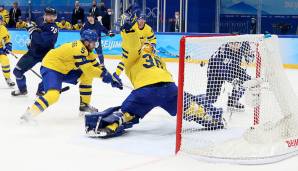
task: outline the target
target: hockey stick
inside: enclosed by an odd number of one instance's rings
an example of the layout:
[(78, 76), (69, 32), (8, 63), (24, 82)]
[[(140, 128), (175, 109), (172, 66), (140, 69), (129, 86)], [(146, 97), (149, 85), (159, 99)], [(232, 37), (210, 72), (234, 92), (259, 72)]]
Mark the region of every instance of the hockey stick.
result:
[(157, 50), (157, 52), (167, 55), (171, 56), (175, 56), (175, 57), (179, 58), (179, 55), (175, 54), (165, 51)]
[[(35, 74), (33, 75), (35, 75), (41, 79), (42, 79), (42, 76), (37, 73), (37, 72), (32, 69), (29, 70)], [(67, 91), (71, 88), (68, 86), (67, 86), (63, 88), (62, 87), (61, 92), (63, 92)], [(15, 59), (19, 60), (19, 59), (15, 54), (10, 51), (8, 51), (10, 55), (12, 55)]]
[(130, 86), (123, 84), (123, 87), (130, 90), (134, 90), (134, 88)]

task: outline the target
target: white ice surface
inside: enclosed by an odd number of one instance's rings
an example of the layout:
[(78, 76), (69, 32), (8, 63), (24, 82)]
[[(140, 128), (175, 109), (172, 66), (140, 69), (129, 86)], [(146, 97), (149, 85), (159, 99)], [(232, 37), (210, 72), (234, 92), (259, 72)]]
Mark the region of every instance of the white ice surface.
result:
[[(209, 170), (224, 170), (231, 171), (235, 170), (239, 171), (246, 170), (252, 171), (259, 170), (297, 170), (298, 166), (298, 157), (289, 159), (278, 163), (261, 166), (247, 166), (224, 164), (218, 164), (202, 162), (185, 155), (174, 156), (175, 142), (175, 134), (176, 120), (161, 109), (153, 109), (141, 123), (127, 132), (124, 136), (112, 139), (105, 140), (101, 139), (92, 139), (85, 136), (83, 118), (78, 117), (79, 94), (77, 86), (71, 86), (72, 89), (62, 94), (58, 103), (52, 106), (37, 118), (38, 125), (19, 125), (19, 116), (34, 102), (35, 96), (35, 92), (39, 79), (29, 72), (27, 72), (27, 80), (29, 94), (25, 97), (14, 98), (10, 96), (11, 89), (6, 88), (6, 85), (2, 76), (0, 76), (0, 171), (72, 171), (95, 170), (121, 171), (128, 170), (171, 170), (200, 170), (204, 171)], [(94, 90), (93, 95), (92, 104), (102, 110), (112, 106), (120, 105), (130, 91), (128, 88), (122, 91), (114, 89), (98, 80), (93, 83)], [(288, 74), (297, 94), (298, 70), (287, 70)], [(177, 63), (168, 63), (169, 70), (173, 73), (175, 80), (177, 80), (178, 67)], [(106, 60), (107, 68), (112, 72), (116, 66), (118, 61), (112, 60)], [(129, 82), (123, 74), (123, 82), (129, 86)], [(12, 67), (17, 61), (11, 57)], [(34, 68), (38, 72), (38, 66)]]

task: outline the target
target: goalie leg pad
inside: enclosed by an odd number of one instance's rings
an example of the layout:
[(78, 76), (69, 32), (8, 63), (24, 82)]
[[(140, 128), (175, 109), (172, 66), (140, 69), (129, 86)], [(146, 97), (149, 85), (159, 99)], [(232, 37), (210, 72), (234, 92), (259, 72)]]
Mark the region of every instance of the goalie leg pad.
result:
[(171, 116), (175, 116), (177, 112), (177, 86), (173, 83), (157, 83), (155, 84), (140, 88), (131, 92), (131, 93), (125, 100), (122, 104), (121, 110), (123, 113), (127, 113), (126, 112), (139, 118), (144, 118), (149, 111), (156, 107), (160, 107), (166, 110)]
[[(192, 99), (192, 102), (195, 102), (197, 106), (198, 104), (197, 110), (189, 110), (192, 111), (187, 117), (183, 118), (188, 121), (194, 121), (210, 130), (220, 129), (224, 128), (224, 122), (222, 117), (223, 111), (223, 109), (214, 107), (207, 98), (205, 94), (195, 96), (189, 93), (185, 93), (184, 95)], [(188, 109), (184, 107), (184, 110), (187, 111)], [(191, 108), (192, 106), (190, 105), (186, 105)]]

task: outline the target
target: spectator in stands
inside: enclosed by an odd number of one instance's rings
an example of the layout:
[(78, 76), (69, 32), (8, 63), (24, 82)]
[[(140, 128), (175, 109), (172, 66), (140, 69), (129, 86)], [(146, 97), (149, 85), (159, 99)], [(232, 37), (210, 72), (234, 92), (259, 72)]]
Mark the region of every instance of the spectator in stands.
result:
[(112, 9), (108, 8), (110, 9), (107, 9), (107, 12), (105, 16), (103, 17), (102, 22), (103, 26), (107, 28), (109, 30), (111, 30), (111, 25), (112, 13)]
[(100, 14), (98, 18), (98, 22), (99, 20), (103, 25), (103, 21), (104, 19), (106, 23), (107, 14), (108, 16), (107, 9), (105, 6), (104, 2), (102, 2), (99, 4)]
[(14, 2), (13, 5), (14, 6), (10, 9), (9, 14), (9, 19), (10, 17), (8, 27), (15, 28), (16, 26), (16, 24), (18, 20), (21, 15), (21, 11), (19, 7), (18, 6), (18, 2)]
[(27, 24), (23, 19), (21, 15), (18, 19), (18, 22), (16, 24), (16, 28), (18, 29), (22, 29), (26, 28)]
[(257, 23), (256, 25), (256, 20), (253, 16), (253, 18), (251, 18), (250, 29), (250, 34), (256, 34), (256, 29), (257, 25), (256, 27)]
[(175, 13), (175, 21), (174, 19), (175, 23), (175, 32), (180, 32), (180, 14), (177, 10)]
[(60, 22), (56, 22), (56, 23), (59, 28), (59, 29), (64, 30), (71, 30), (72, 28), (72, 24), (71, 26), (70, 22), (66, 21), (65, 18), (66, 17), (61, 17), (61, 21)]
[(97, 1), (95, 0), (92, 1), (92, 6), (89, 11), (89, 13), (90, 13), (97, 19), (100, 15), (100, 10), (97, 6)]
[(71, 24), (74, 25), (78, 23), (78, 20), (81, 20), (81, 22), (84, 22), (84, 16), (85, 18), (84, 9), (80, 7), (79, 1), (77, 1), (79, 0), (75, 1), (75, 8), (73, 10), (72, 15)]
[(3, 18), (3, 23), (4, 21), (3, 25), (6, 26), (8, 24), (9, 20), (9, 15), (8, 11), (4, 8), (4, 5), (0, 5), (0, 14)]
[(78, 19), (77, 24), (73, 25), (73, 30), (81, 30), (81, 29), (83, 26), (83, 24), (81, 20), (79, 20)]
[(169, 21), (170, 24), (169, 25), (170, 28), (169, 29), (170, 32), (180, 32), (180, 13), (177, 11), (176, 10), (174, 18), (170, 18)]
[(97, 3), (96, 0), (93, 0), (92, 2), (92, 6), (90, 10), (89, 9), (89, 13), (90, 13), (94, 16), (96, 20), (102, 23), (102, 19), (107, 15), (107, 10), (104, 3), (102, 1), (99, 5), (99, 7), (97, 7)]
[(175, 32), (175, 20), (172, 18), (170, 18), (169, 21), (169, 32)]

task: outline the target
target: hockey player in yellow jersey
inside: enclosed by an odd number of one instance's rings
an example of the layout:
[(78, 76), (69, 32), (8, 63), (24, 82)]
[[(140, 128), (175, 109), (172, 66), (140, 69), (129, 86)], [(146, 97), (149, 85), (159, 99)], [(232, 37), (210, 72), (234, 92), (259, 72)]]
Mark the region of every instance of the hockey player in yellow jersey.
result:
[(142, 45), (146, 42), (148, 42), (155, 47), (156, 47), (156, 43), (157, 43), (155, 34), (154, 34), (153, 30), (146, 22), (146, 14), (142, 13), (138, 19), (137, 20), (137, 21), (134, 25), (132, 29), (136, 31), (138, 34)]
[[(113, 76), (118, 79), (123, 70), (135, 88), (124, 101), (121, 106), (113, 107), (101, 112), (96, 112), (90, 115), (85, 115), (85, 130), (88, 136), (93, 137), (108, 138), (122, 135), (126, 129), (133, 127), (133, 125), (138, 124), (140, 119), (144, 118), (154, 107), (161, 107), (172, 116), (176, 116), (177, 110), (177, 100), (178, 90), (173, 80), (171, 75), (167, 69), (165, 64), (155, 53), (154, 46), (145, 42), (143, 47), (137, 33), (132, 27), (137, 17), (129, 17), (131, 14), (126, 14), (127, 16), (121, 27), (122, 45), (122, 59), (113, 75)], [(183, 96), (190, 96), (192, 101), (198, 105), (198, 109), (190, 105), (186, 105), (183, 110), (189, 112), (187, 116), (183, 119), (190, 122), (194, 121), (207, 128), (214, 129), (220, 129), (224, 128), (224, 124), (221, 119), (213, 119), (213, 115), (209, 115), (210, 111), (215, 114), (215, 117), (222, 114), (221, 108), (217, 108), (210, 104), (206, 104), (206, 99), (204, 102), (204, 95), (195, 96), (185, 92)]]
[(73, 25), (73, 30), (81, 30), (83, 26), (83, 24), (81, 20), (78, 20), (77, 24)]
[[(123, 52), (121, 61), (117, 67), (116, 72), (112, 75), (118, 79), (123, 70), (131, 82), (134, 88), (130, 95), (125, 99), (121, 106), (108, 109), (99, 113), (94, 113), (91, 115), (85, 116), (86, 133), (91, 136), (107, 138), (121, 135), (126, 128), (129, 128), (136, 124), (151, 110), (156, 107), (160, 107), (167, 111), (170, 115), (175, 116), (177, 111), (177, 87), (175, 84), (171, 74), (167, 69), (166, 65), (161, 58), (156, 55), (154, 46), (150, 43), (146, 42), (142, 45), (137, 32), (132, 26), (136, 22), (137, 16), (131, 17), (127, 12), (127, 16), (124, 20), (123, 25), (121, 28), (122, 44), (122, 48)], [(132, 12), (137, 10), (131, 9)], [(102, 118), (99, 122), (98, 118)]]
[(4, 75), (6, 82), (9, 87), (14, 87), (15, 83), (13, 82), (12, 81), (10, 75), (10, 64), (9, 59), (7, 55), (12, 49), (12, 44), (10, 41), (10, 35), (7, 29), (3, 24), (4, 24), (3, 18), (0, 14), (0, 64), (2, 68), (3, 75)]
[(80, 108), (80, 112), (93, 112), (98, 110), (88, 104), (90, 104), (92, 89), (92, 80), (95, 78), (102, 78), (103, 82), (110, 83), (112, 87), (116, 87), (122, 90), (122, 85), (121, 80), (117, 80), (103, 67), (97, 62), (97, 56), (92, 52), (95, 47), (96, 42), (98, 38), (98, 34), (91, 30), (85, 30), (81, 36), (81, 40), (76, 41), (69, 43), (64, 44), (57, 48), (49, 51), (42, 61), (41, 72), (45, 95), (38, 97), (34, 104), (31, 106), (21, 118), (24, 121), (29, 121), (47, 108), (51, 105), (58, 101), (62, 85), (62, 82), (73, 84), (77, 84), (78, 80), (80, 83), (80, 101), (81, 99)]
[(25, 22), (21, 16), (18, 18), (18, 22), (16, 24), (16, 28), (19, 29), (25, 29), (26, 28), (28, 24), (27, 25), (26, 20)]
[(72, 24), (71, 26), (70, 22), (66, 21), (64, 17), (62, 17), (60, 22), (56, 22), (56, 23), (59, 28), (59, 29), (66, 30), (71, 30), (72, 28)]
[(9, 13), (4, 7), (4, 5), (0, 5), (0, 16), (2, 16), (3, 23), (2, 24), (3, 26), (4, 24), (4, 26), (8, 24), (9, 20)]

